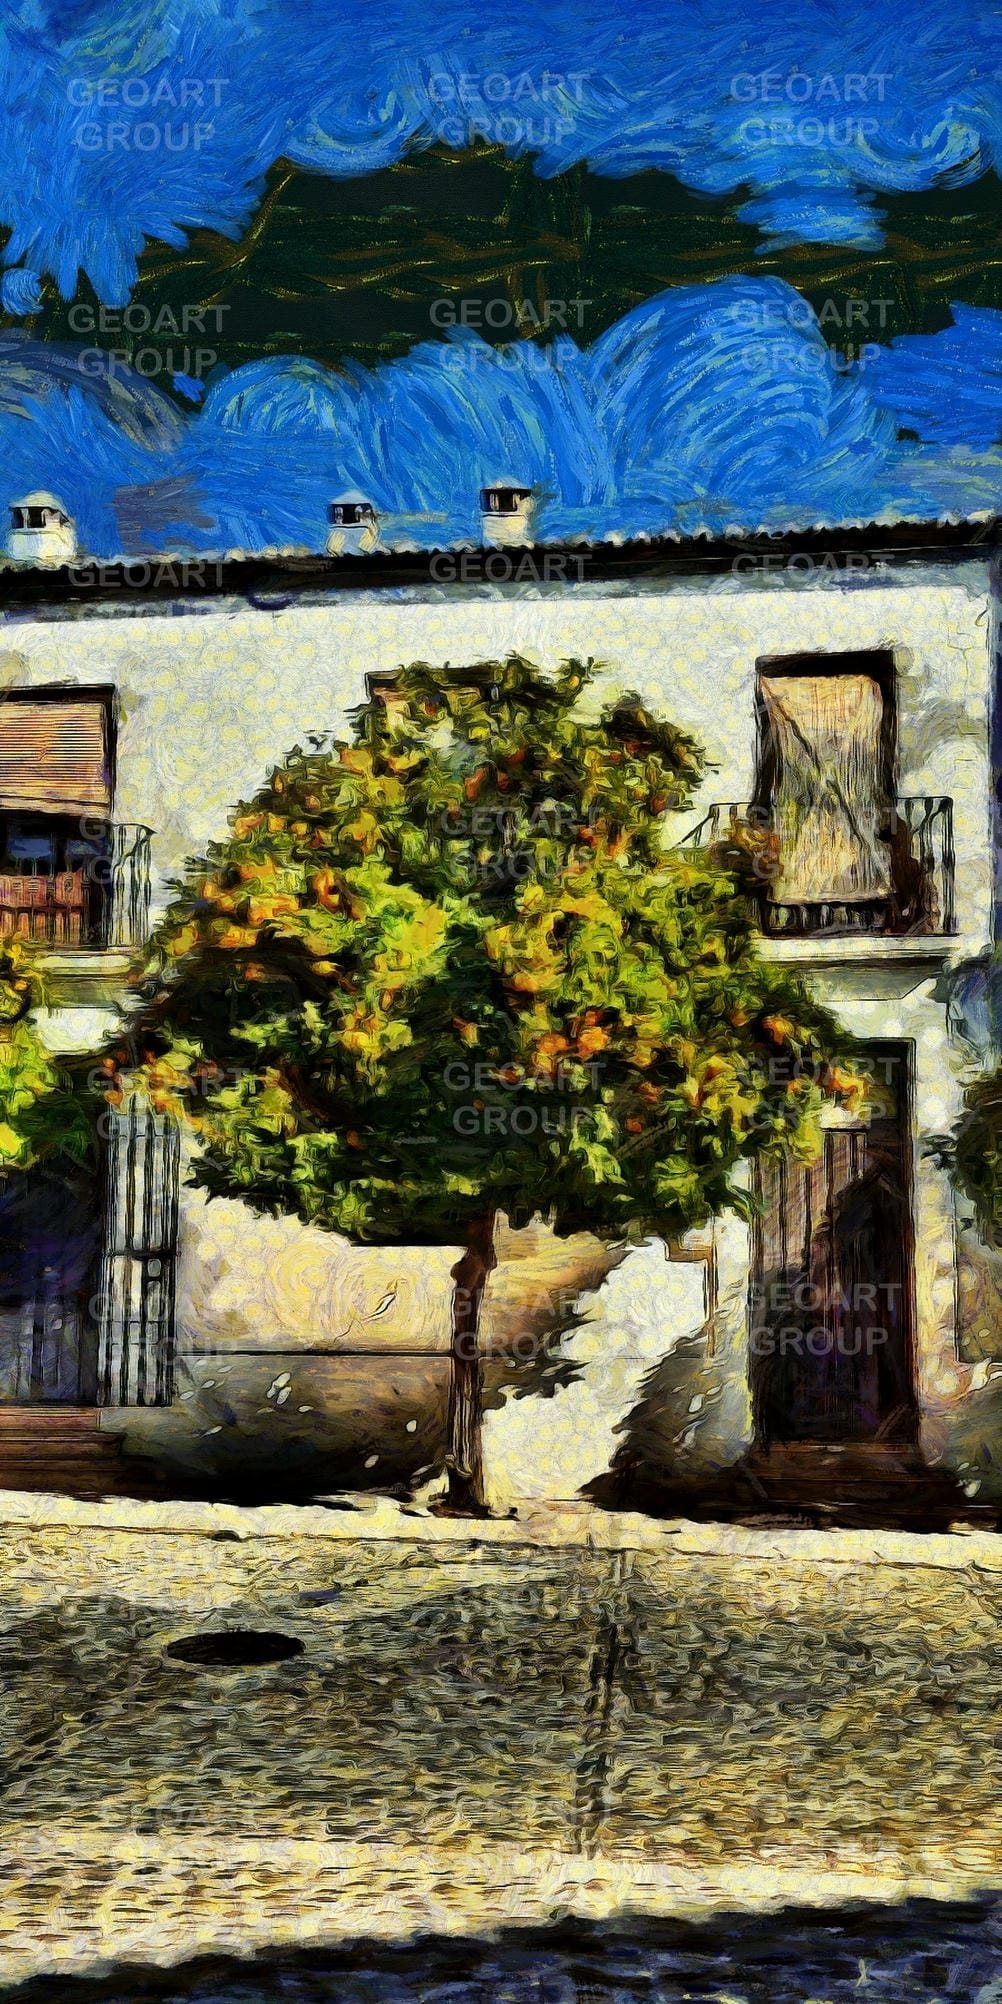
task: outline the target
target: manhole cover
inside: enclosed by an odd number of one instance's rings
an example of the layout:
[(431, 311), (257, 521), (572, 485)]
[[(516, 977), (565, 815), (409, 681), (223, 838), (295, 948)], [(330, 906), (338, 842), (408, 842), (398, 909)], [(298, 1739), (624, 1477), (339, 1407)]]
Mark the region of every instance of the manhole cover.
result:
[(233, 1668), (250, 1667), (277, 1662), (302, 1655), (306, 1646), (299, 1638), (278, 1632), (237, 1628), (219, 1631), (202, 1632), (177, 1639), (166, 1646), (164, 1654), (170, 1659), (197, 1666), (216, 1668)]

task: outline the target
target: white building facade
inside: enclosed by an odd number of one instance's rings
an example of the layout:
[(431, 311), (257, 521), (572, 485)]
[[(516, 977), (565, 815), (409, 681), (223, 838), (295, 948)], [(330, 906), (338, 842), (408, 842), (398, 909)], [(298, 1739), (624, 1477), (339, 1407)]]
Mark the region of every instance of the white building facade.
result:
[[(596, 660), (598, 696), (629, 688), (704, 744), (712, 774), (667, 840), (727, 840), (747, 825), (776, 828), (787, 867), (759, 898), (763, 953), (793, 966), (871, 1052), (877, 1110), (859, 1130), (831, 1130), (818, 1169), (760, 1180), (753, 1228), (730, 1216), (680, 1248), (653, 1243), (618, 1256), (585, 1239), (557, 1244), (543, 1227), (503, 1235), (487, 1328), (487, 1474), (499, 1507), (527, 1494), (697, 1504), (746, 1479), (770, 1498), (839, 1460), (859, 1484), (924, 1467), (947, 1477), (967, 1502), (1002, 1502), (1002, 1324), (992, 1263), (961, 1216), (929, 1144), (951, 1126), (988, 1031), (969, 1007), (994, 936), (999, 847), (992, 756), (998, 608), (991, 532), (931, 529), (727, 545), (681, 544), (615, 552), (498, 552), (477, 566), (452, 557), (346, 563), (126, 567), (122, 572), (0, 576), (0, 819), (0, 924), (30, 941), (47, 993), (39, 1024), (52, 1050), (94, 1052), (114, 1027), (131, 957), (186, 859), (225, 829), (227, 814), (307, 732), (344, 729), (367, 684), (413, 658), (459, 664), (519, 651), (546, 669), (573, 655)], [(92, 1299), (91, 1364), (27, 1367), (13, 1309), (4, 1316), (0, 1402), (99, 1404), (102, 1425), (186, 1476), (245, 1493), (419, 1482), (440, 1455), (448, 1390), (448, 1274), (456, 1252), (372, 1251), (184, 1189), (170, 1136), (150, 1125), (138, 1139), (112, 1135)], [(843, 1302), (835, 1362), (816, 1336), (825, 1285)]]

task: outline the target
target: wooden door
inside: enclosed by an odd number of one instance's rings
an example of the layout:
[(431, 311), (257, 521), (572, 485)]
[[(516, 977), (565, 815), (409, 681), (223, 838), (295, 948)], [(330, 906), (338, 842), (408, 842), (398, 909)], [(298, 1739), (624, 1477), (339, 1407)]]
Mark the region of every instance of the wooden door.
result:
[(759, 1169), (749, 1306), (749, 1345), (756, 1430), (759, 1443), (792, 1442), (904, 1441), (915, 1437), (916, 1415), (912, 1363), (912, 1242), (908, 1121), (909, 1049), (904, 1044), (869, 1046), (870, 1112), (866, 1124), (826, 1129), (821, 1157), (807, 1166), (786, 1158)]

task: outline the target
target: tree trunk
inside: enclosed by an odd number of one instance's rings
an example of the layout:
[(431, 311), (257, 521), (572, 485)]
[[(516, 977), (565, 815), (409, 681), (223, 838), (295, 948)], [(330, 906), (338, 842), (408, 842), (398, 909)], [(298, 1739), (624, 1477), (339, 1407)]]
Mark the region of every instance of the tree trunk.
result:
[(485, 1494), (482, 1448), (483, 1372), (478, 1336), (484, 1291), (496, 1261), (494, 1246), (495, 1213), (491, 1211), (470, 1224), (466, 1250), (453, 1269), (451, 1372), (446, 1459), (448, 1489), (439, 1507), (445, 1514), (481, 1516), (489, 1515)]

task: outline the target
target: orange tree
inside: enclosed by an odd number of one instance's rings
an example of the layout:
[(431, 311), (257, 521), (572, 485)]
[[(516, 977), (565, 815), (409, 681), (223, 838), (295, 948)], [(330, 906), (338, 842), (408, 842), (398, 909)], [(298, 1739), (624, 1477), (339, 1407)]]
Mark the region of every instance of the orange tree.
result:
[(733, 1172), (760, 1150), (811, 1150), (822, 1095), (858, 1092), (836, 1025), (787, 972), (758, 958), (753, 920), (734, 877), (709, 855), (666, 848), (666, 816), (688, 803), (705, 767), (697, 744), (630, 696), (601, 706), (588, 691), (592, 665), (571, 660), (549, 678), (516, 656), (457, 670), (416, 663), (401, 669), (391, 702), (376, 695), (355, 713), (351, 738), (296, 748), (187, 873), (153, 943), (138, 1026), (154, 1094), (185, 1102), (202, 1144), (193, 1173), (201, 1187), (368, 1242), (455, 1244), (447, 1509), (482, 1511), (480, 1313), (500, 1210), (515, 1226), (541, 1213), (559, 1233), (586, 1230), (616, 1241), (653, 1232), (669, 1239), (732, 1204), (747, 1204)]

